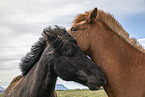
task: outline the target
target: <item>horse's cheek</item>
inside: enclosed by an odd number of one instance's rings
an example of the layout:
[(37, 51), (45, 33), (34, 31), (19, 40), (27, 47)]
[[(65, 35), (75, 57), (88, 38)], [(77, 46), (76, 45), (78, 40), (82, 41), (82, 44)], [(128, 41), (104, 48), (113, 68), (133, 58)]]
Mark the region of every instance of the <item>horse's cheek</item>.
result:
[(80, 48), (81, 48), (83, 52), (87, 52), (90, 46), (90, 42), (88, 38), (79, 38), (78, 40), (77, 38), (77, 43)]

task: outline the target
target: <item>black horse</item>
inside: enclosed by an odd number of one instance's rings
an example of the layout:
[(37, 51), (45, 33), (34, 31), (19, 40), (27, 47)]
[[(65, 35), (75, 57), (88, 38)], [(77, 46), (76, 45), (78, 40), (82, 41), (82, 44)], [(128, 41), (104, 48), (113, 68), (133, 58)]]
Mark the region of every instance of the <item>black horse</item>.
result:
[(104, 75), (100, 68), (93, 62), (89, 59), (87, 57), (81, 50), (77, 45), (76, 40), (71, 37), (64, 28), (61, 28), (57, 26), (54, 27), (56, 28), (47, 27), (49, 28), (44, 29), (43, 34), (39, 41), (32, 46), (31, 52), (30, 52), (23, 58), (22, 58), (20, 66), (22, 73), (23, 74), (19, 76), (14, 79), (9, 86), (3, 93), (3, 97), (54, 97), (55, 95), (55, 86), (56, 80), (58, 76), (63, 79), (67, 81), (74, 81), (80, 83), (89, 87), (89, 89), (94, 90), (98, 89), (101, 86), (105, 84), (106, 80)]

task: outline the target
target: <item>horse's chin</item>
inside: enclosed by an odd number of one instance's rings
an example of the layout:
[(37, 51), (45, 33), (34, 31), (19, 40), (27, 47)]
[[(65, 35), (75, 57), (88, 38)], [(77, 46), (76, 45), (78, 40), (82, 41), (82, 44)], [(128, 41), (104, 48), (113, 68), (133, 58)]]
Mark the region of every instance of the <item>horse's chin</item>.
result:
[(91, 88), (89, 86), (89, 89), (93, 91), (94, 90), (99, 90), (100, 87), (97, 87), (93, 88), (95, 87)]
[(93, 84), (88, 85), (89, 89), (92, 90), (97, 90), (101, 87), (99, 87)]

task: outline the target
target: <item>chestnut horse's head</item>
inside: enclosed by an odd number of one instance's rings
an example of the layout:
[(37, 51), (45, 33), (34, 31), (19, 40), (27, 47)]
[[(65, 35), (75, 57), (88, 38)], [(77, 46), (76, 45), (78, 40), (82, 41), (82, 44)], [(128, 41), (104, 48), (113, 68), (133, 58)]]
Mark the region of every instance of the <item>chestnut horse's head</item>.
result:
[(77, 40), (79, 47), (84, 51), (82, 52), (86, 52), (87, 53), (91, 46), (90, 39), (90, 37), (89, 37), (92, 31), (93, 31), (92, 26), (93, 28), (95, 21), (96, 23), (97, 9), (96, 7), (93, 11), (84, 13), (85, 14), (79, 14), (75, 20), (74, 19), (73, 25), (71, 29), (69, 29), (69, 33)]

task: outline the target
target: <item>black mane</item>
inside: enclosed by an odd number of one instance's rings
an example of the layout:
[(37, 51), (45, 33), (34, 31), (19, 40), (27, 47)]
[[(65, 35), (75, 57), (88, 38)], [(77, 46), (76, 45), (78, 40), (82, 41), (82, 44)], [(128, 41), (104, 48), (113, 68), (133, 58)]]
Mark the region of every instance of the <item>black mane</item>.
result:
[[(39, 42), (38, 40), (32, 47), (30, 52), (28, 53), (22, 58), (20, 63), (19, 66), (22, 72), (22, 75), (25, 76), (31, 69), (40, 58), (43, 52), (47, 45), (47, 40), (44, 34), (42, 32), (42, 37), (39, 38)], [(62, 38), (62, 40), (64, 40), (75, 43), (76, 44), (77, 44), (76, 40), (72, 38), (70, 34), (67, 34), (69, 33), (65, 30), (66, 29), (61, 27), (55, 26), (55, 27), (53, 30), (50, 26), (46, 28), (45, 27), (44, 31), (54, 33), (58, 36)], [(58, 46), (58, 44), (54, 44), (57, 46)]]
[(25, 76), (30, 70), (36, 62), (40, 59), (41, 55), (46, 47), (47, 46), (46, 41), (44, 38), (45, 37), (42, 37), (38, 39), (40, 40), (36, 42), (32, 47), (30, 52), (25, 55), (26, 56), (22, 58), (20, 63), (19, 66), (22, 72), (22, 75)]

